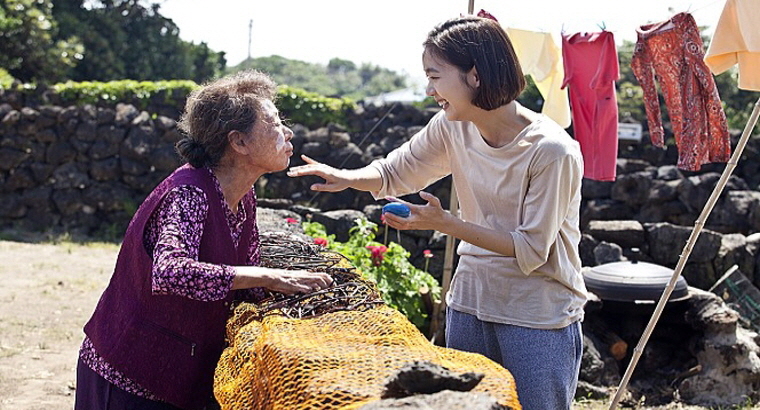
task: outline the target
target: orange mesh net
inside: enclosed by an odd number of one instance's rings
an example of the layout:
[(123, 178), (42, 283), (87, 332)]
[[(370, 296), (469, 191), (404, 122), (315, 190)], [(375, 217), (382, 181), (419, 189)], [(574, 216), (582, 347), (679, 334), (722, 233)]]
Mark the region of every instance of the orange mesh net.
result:
[[(400, 312), (382, 303), (373, 284), (362, 279), (343, 258), (335, 264), (335, 255), (324, 257), (331, 261), (330, 267), (339, 271), (333, 288), (309, 295), (276, 297), (259, 304), (242, 303), (237, 306), (227, 326), (228, 347), (221, 356), (215, 375), (215, 395), (223, 409), (352, 409), (380, 399), (387, 380), (406, 364), (417, 361), (427, 361), (444, 367), (455, 373), (475, 372), (486, 375), (471, 392), (485, 392), (495, 397), (500, 404), (520, 410), (513, 377), (505, 368), (483, 356), (435, 346)], [(336, 306), (331, 311), (327, 306)]]

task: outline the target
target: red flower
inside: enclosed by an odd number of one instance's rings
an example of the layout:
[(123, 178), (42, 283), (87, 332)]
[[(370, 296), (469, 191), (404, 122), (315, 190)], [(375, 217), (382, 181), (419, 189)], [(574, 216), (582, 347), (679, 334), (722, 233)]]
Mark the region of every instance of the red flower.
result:
[(286, 222), (290, 224), (297, 224), (300, 222), (297, 219), (288, 217), (290, 218), (286, 218)]
[(329, 243), (327, 239), (325, 238), (321, 238), (317, 237), (319, 238), (314, 238), (314, 243), (318, 245), (320, 245), (324, 247), (327, 247)]
[(371, 258), (375, 266), (380, 266), (384, 258), (384, 253), (386, 253), (388, 249), (386, 246), (382, 245), (378, 246), (369, 245), (365, 247), (371, 251)]
[(430, 259), (434, 257), (434, 256), (431, 250), (427, 249), (423, 250), (423, 255), (425, 259), (425, 269), (424, 269), (427, 274), (429, 266)]

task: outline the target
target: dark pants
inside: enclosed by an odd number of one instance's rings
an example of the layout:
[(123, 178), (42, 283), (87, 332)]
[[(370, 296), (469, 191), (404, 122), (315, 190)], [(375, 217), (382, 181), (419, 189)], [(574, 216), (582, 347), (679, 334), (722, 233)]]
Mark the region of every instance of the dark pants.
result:
[(77, 367), (77, 374), (76, 393), (74, 409), (77, 410), (179, 410), (179, 408), (166, 403), (146, 399), (125, 391), (115, 386), (95, 372), (79, 359)]

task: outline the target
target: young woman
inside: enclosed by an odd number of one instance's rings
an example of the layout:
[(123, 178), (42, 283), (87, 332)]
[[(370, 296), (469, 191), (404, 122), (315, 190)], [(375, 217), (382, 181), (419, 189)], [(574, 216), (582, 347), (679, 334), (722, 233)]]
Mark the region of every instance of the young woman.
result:
[(502, 364), (514, 375), (521, 404), (526, 409), (569, 409), (575, 393), (582, 352), (581, 322), (586, 295), (578, 249), (580, 239), (579, 216), (583, 162), (578, 144), (555, 122), (520, 105), (515, 99), (526, 85), (517, 57), (504, 30), (493, 20), (476, 17), (461, 17), (444, 22), (432, 30), (424, 43), (423, 66), (428, 78), (427, 92), (443, 109), (418, 133), (386, 157), (358, 170), (335, 169), (304, 156), (305, 165), (290, 169), (289, 176), (317, 175), (325, 180), (312, 186), (312, 190), (333, 192), (351, 188), (372, 192), (376, 198), (416, 193), (438, 179), (451, 175), (459, 197), (461, 216), (442, 210), (439, 199), (423, 191), (418, 193), (428, 204), (410, 205), (411, 215), (405, 219), (386, 213), (385, 222), (396, 229), (433, 229), (460, 239), (458, 265), (447, 297), (447, 347), (480, 353)]
[(275, 83), (261, 72), (247, 71), (209, 83), (190, 95), (180, 125), (188, 135), (176, 145), (178, 152), (187, 162), (159, 184), (140, 206), (127, 229), (112, 278), (84, 330), (86, 335), (79, 355), (75, 409), (99, 410), (154, 409), (217, 409), (212, 392), (215, 367), (224, 347), (225, 327), (236, 289), (246, 289), (248, 299), (255, 301), (264, 297), (263, 288), (289, 294), (323, 289), (333, 282), (326, 273), (259, 268), (260, 245), (256, 219), (256, 197), (252, 187), (262, 174), (287, 169), (292, 152), (292, 131), (282, 123), (273, 101), (276, 95)]

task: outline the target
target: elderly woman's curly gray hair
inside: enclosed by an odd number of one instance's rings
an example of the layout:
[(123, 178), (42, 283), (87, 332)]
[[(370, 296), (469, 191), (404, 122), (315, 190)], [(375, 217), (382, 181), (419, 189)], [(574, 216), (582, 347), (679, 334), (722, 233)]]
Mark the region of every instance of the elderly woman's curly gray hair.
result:
[(250, 132), (258, 120), (263, 101), (268, 100), (274, 101), (277, 93), (276, 83), (266, 74), (255, 70), (245, 70), (205, 84), (191, 93), (187, 99), (184, 112), (178, 124), (179, 129), (186, 135), (174, 147), (183, 160), (195, 167), (216, 167), (225, 153), (229, 144), (228, 135), (230, 131)]

